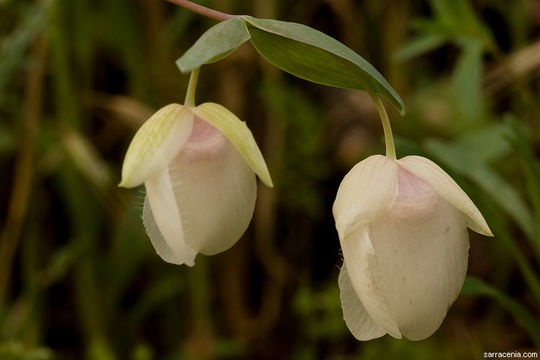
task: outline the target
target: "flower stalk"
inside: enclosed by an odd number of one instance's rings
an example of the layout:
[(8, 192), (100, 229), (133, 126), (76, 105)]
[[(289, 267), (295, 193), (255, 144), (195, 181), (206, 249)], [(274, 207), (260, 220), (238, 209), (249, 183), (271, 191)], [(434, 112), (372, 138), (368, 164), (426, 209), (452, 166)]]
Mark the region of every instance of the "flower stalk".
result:
[(200, 67), (196, 68), (191, 72), (187, 90), (184, 104), (185, 106), (194, 107), (195, 105), (195, 101), (196, 89), (198, 81), (199, 71), (200, 73)]
[(377, 95), (370, 94), (375, 104), (381, 120), (383, 128), (385, 140), (386, 150), (386, 157), (396, 160), (397, 159), (396, 154), (392, 131), (391, 126), (388, 115), (382, 102), (380, 97)]
[(165, 0), (174, 4), (187, 9), (204, 16), (214, 19), (218, 21), (223, 21), (231, 19), (237, 17), (237, 15), (233, 15), (225, 13), (212, 9), (203, 6), (192, 2), (187, 0)]

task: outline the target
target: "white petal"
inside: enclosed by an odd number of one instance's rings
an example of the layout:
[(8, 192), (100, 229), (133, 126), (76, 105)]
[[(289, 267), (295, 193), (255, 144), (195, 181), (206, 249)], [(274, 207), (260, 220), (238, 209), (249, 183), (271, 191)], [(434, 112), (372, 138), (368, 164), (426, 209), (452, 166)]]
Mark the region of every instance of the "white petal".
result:
[(264, 184), (270, 187), (274, 187), (267, 167), (267, 166), (261, 153), (255, 141), (251, 132), (244, 122), (223, 106), (215, 103), (204, 103), (193, 109), (193, 112), (202, 119), (216, 127), (236, 148), (255, 173), (256, 173)]
[(179, 261), (177, 257), (169, 246), (161, 233), (157, 224), (153, 216), (147, 197), (145, 197), (142, 215), (142, 219), (147, 233), (156, 252), (164, 261), (175, 264), (182, 264), (184, 261)]
[(176, 201), (179, 210), (186, 243), (193, 248), (206, 255), (211, 255), (224, 251), (236, 243), (248, 227), (253, 214), (256, 198), (256, 181), (255, 174), (236, 149), (227, 139), (220, 135), (223, 144), (212, 143), (212, 151), (190, 148), (189, 142), (170, 166), (170, 172)]
[(344, 178), (339, 187), (333, 207), (333, 214), (336, 222), (336, 226), (341, 240), (378, 217), (388, 209), (392, 203), (397, 191), (397, 166), (395, 161), (386, 157), (379, 155), (373, 155), (355, 165)]
[(360, 228), (346, 238), (341, 240), (344, 259), (344, 265), (347, 269), (351, 283), (360, 301), (371, 318), (375, 323), (387, 333), (396, 338), (401, 338), (401, 333), (389, 309), (389, 305), (382, 292), (381, 277), (379, 273), (376, 255), (366, 228)]
[(338, 280), (340, 291), (340, 298), (342, 306), (344, 318), (347, 326), (355, 338), (362, 341), (374, 339), (382, 336), (387, 333), (381, 327), (377, 325), (369, 315), (363, 306), (351, 283), (348, 275), (346, 266), (344, 264), (341, 268)]
[(369, 235), (371, 239), (376, 259), (376, 270), (379, 275), (378, 283), (381, 293), (386, 300), (390, 311), (403, 336), (412, 340), (420, 340), (428, 337), (436, 331), (445, 317), (449, 307), (458, 295), (466, 275), (469, 244), (467, 231), (462, 214), (453, 206), (434, 193), (438, 200), (427, 207), (420, 209), (415, 199), (411, 199), (411, 210), (413, 214), (409, 216), (405, 204), (398, 206), (369, 226)]
[(146, 215), (143, 219), (148, 234), (157, 253), (162, 257), (164, 261), (180, 265), (185, 263), (189, 266), (193, 266), (195, 257), (197, 253), (194, 249), (187, 245), (184, 238), (184, 231), (180, 217), (180, 213), (176, 204), (169, 174), (169, 169), (166, 168), (145, 182), (145, 186), (147, 195), (146, 199), (149, 205), (150, 211), (143, 211), (143, 216)]
[(489, 236), (493, 235), (481, 213), (467, 195), (451, 177), (435, 163), (426, 158), (418, 156), (408, 156), (398, 160), (398, 164), (402, 166), (428, 184), (442, 197), (451, 204), (464, 213), (467, 217), (466, 225), (476, 232)]
[(159, 110), (149, 119), (145, 122), (137, 132), (130, 144), (124, 160), (122, 171), (122, 179), (119, 186), (128, 188), (138, 186), (168, 166), (168, 165), (178, 154), (191, 134), (192, 125), (194, 116), (190, 109), (178, 104), (169, 104)]

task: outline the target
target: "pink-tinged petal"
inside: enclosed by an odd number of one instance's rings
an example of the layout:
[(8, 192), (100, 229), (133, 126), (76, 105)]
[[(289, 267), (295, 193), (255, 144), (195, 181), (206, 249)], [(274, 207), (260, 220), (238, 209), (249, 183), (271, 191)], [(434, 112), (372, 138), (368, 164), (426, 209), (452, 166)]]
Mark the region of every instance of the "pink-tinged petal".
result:
[(493, 235), (481, 213), (467, 195), (451, 177), (435, 163), (426, 158), (418, 156), (408, 156), (398, 160), (398, 164), (402, 166), (425, 182), (430, 186), (443, 198), (466, 215), (466, 225), (476, 232), (489, 236)]
[(204, 103), (194, 108), (193, 112), (199, 117), (218, 129), (234, 146), (256, 174), (267, 187), (274, 187), (267, 166), (251, 132), (245, 123), (223, 106), (215, 103)]
[(236, 243), (248, 227), (253, 214), (256, 198), (256, 175), (234, 146), (219, 132), (211, 125), (197, 118), (195, 125), (196, 130), (179, 155), (170, 165), (170, 174), (175, 200), (179, 210), (186, 243), (191, 247), (206, 255), (212, 255), (228, 249)]
[[(401, 338), (400, 330), (390, 310), (388, 299), (384, 297), (382, 280), (378, 263), (379, 258), (374, 249), (370, 237), (366, 228), (360, 228), (347, 237), (341, 240), (345, 266), (352, 286), (365, 310), (376, 324), (387, 333), (396, 338)], [(372, 335), (379, 332), (373, 331)]]
[(356, 339), (364, 341), (378, 338), (386, 334), (386, 333), (370, 316), (365, 309), (353, 287), (347, 272), (347, 268), (344, 264), (341, 268), (338, 280), (340, 291), (340, 297), (344, 319), (348, 328)]
[(155, 175), (145, 183), (146, 193), (145, 207), (143, 210), (143, 221), (148, 234), (157, 253), (167, 262), (180, 265), (185, 263), (189, 266), (193, 266), (195, 257), (197, 253), (194, 249), (186, 244), (185, 233), (183, 228), (179, 210), (174, 197), (173, 188), (169, 174), (169, 169), (166, 168), (159, 173)]
[(146, 121), (136, 133), (129, 147), (125, 157), (122, 169), (122, 179), (119, 186), (129, 188), (138, 186), (158, 173), (167, 167), (170, 162), (176, 157), (189, 137), (191, 133), (194, 116), (190, 109), (182, 105), (176, 104), (169, 104), (159, 110)]
[(336, 222), (336, 226), (342, 242), (345, 237), (374, 220), (389, 209), (397, 192), (397, 165), (395, 160), (379, 155), (373, 155), (355, 165), (344, 178), (339, 187), (333, 207), (333, 214)]
[(400, 175), (398, 195), (390, 211), (369, 226), (369, 234), (373, 248), (376, 271), (379, 275), (377, 282), (381, 295), (387, 302), (389, 310), (402, 335), (411, 340), (419, 340), (427, 338), (439, 328), (450, 306), (458, 296), (466, 274), (469, 244), (468, 235), (462, 214), (456, 208), (441, 197), (428, 185), (411, 173), (400, 169)]

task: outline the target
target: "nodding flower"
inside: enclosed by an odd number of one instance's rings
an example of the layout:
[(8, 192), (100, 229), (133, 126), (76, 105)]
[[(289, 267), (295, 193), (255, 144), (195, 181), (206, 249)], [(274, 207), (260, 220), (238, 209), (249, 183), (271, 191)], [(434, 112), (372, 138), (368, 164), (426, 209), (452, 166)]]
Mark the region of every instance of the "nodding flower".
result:
[(430, 160), (417, 156), (410, 156), (398, 159), (375, 154), (355, 165), (342, 181), (333, 206), (333, 210), (344, 259), (338, 279), (344, 319), (351, 333), (359, 340), (368, 340), (380, 337), (387, 333), (396, 338), (406, 337), (411, 340), (419, 340), (427, 338), (439, 328), (450, 306), (458, 296), (466, 275), (468, 260), (469, 241), (467, 227), (481, 234), (492, 236), (490, 229), (480, 212), (465, 193), (446, 172)]
[(171, 103), (157, 111), (136, 133), (127, 151), (123, 165), (120, 186), (130, 188), (144, 184), (146, 191), (143, 212), (143, 220), (146, 230), (157, 253), (167, 262), (192, 266), (197, 254), (212, 255), (227, 250), (235, 244), (246, 230), (253, 215), (256, 198), (256, 175), (269, 187), (273, 186), (266, 164), (252, 134), (246, 125), (227, 109), (216, 103), (205, 103), (195, 107)]

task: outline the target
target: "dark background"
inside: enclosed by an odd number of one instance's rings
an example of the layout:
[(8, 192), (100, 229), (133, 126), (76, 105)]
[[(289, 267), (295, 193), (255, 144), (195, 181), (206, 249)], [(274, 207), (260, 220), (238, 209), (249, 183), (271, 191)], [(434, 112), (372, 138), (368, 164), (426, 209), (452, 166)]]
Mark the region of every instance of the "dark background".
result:
[(232, 249), (212, 257), (197, 256), (195, 268), (166, 264), (155, 253), (140, 221), (143, 191), (117, 188), (123, 156), (135, 131), (155, 110), (171, 102), (183, 102), (188, 76), (179, 72), (174, 63), (214, 21), (159, 0), (56, 0), (30, 1), (0, 0), (0, 311), (0, 359), (482, 359), (484, 351), (538, 351), (540, 344), (540, 163), (538, 156), (540, 149), (540, 2), (536, 0), (496, 1), (266, 0), (209, 0), (200, 2), (224, 12), (299, 22), (329, 34), (358, 52), (376, 67), (404, 99), (409, 112), (403, 118), (387, 104), (396, 137), (398, 157), (416, 153), (433, 159), (449, 172), (477, 204), (496, 236), (490, 239), (471, 232), (470, 279), (439, 330), (426, 341), (413, 342), (386, 337), (368, 342), (356, 342), (342, 320), (337, 279), (342, 256), (330, 209), (341, 179), (358, 160), (383, 151), (382, 129), (375, 109), (367, 93), (318, 86), (285, 74), (263, 60), (248, 43), (222, 61), (202, 67), (197, 102), (213, 101), (224, 105), (249, 124), (269, 166), (276, 187), (269, 189), (260, 184), (256, 212), (248, 231)]

